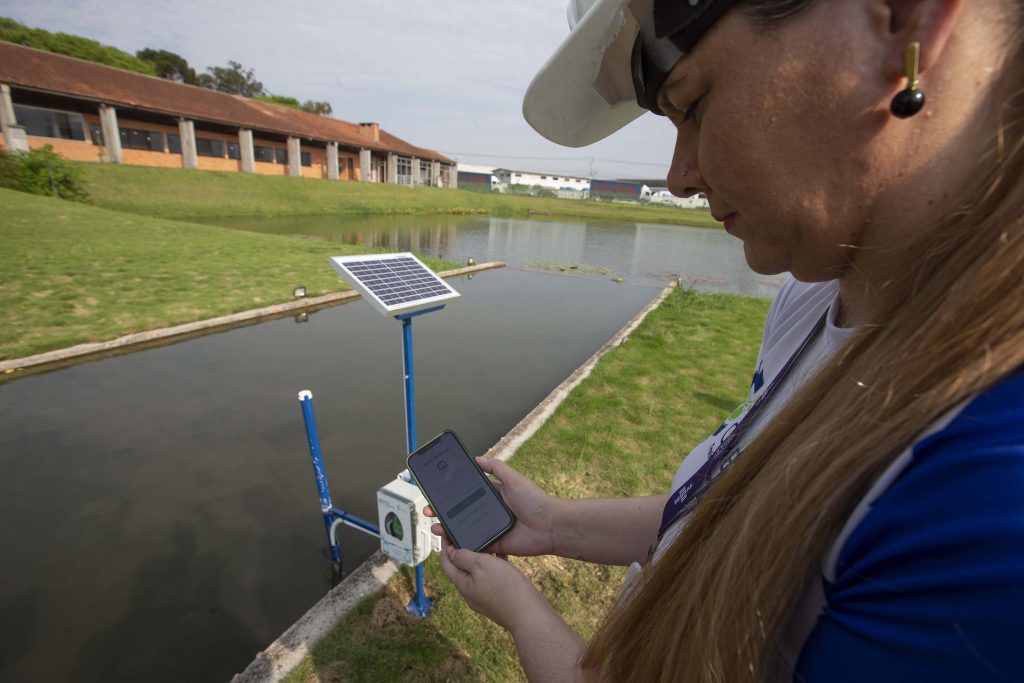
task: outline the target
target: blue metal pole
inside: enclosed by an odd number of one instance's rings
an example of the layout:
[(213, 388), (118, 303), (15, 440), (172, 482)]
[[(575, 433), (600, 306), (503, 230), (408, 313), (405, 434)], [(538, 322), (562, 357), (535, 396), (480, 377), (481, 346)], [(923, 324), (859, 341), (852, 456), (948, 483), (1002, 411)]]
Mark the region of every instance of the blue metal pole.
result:
[(402, 319), (404, 384), (406, 411), (407, 442), (408, 450), (410, 454), (416, 450), (417, 446), (414, 379), (412, 344), (412, 319), (410, 317)]
[[(413, 361), (412, 346), (412, 315), (399, 317), (402, 323), (403, 341), (403, 359), (408, 453), (414, 452), (417, 447)], [(421, 562), (416, 567), (416, 594), (407, 606), (407, 611), (422, 617), (427, 615), (431, 612), (432, 600), (426, 597), (423, 582), (423, 566)]]
[(332, 504), (323, 462), (322, 453), (313, 409), (312, 392), (308, 390), (302, 390), (298, 395), (303, 415), (316, 483), (330, 551), (331, 561), (339, 570), (342, 560), (342, 550), (336, 543), (331, 532), (332, 522)]

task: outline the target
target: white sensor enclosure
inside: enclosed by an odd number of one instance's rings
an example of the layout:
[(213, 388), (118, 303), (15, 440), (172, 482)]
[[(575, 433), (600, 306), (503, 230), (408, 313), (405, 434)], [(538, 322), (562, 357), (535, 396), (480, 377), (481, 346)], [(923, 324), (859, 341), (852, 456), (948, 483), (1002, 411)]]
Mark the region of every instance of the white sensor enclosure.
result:
[(421, 512), (429, 503), (416, 485), (408, 482), (401, 475), (378, 490), (377, 494), (381, 549), (384, 554), (396, 561), (409, 566), (416, 566), (425, 560), (433, 550), (440, 550), (440, 537), (434, 536), (429, 529), (433, 521)]

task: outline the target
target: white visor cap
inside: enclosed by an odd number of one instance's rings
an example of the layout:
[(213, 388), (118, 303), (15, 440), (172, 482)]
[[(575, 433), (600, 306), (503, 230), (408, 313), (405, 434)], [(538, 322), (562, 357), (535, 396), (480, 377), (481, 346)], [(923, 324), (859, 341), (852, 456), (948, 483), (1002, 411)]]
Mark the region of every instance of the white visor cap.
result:
[(532, 80), (524, 96), (523, 114), (528, 123), (540, 134), (553, 142), (570, 147), (582, 147), (601, 140), (634, 120), (647, 110), (637, 105), (631, 72), (631, 54), (640, 26), (634, 14), (639, 4), (649, 11), (650, 3), (627, 0), (570, 0), (568, 8), (570, 34)]

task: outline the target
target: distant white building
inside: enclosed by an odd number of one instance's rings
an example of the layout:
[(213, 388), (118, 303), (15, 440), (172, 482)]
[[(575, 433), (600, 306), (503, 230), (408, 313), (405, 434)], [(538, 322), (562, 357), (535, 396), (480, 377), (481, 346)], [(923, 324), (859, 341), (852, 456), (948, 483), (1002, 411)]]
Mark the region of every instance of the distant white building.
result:
[(522, 185), (527, 187), (538, 186), (557, 191), (585, 192), (589, 190), (590, 182), (588, 178), (548, 173), (498, 168), (492, 172), (506, 188), (515, 185)]

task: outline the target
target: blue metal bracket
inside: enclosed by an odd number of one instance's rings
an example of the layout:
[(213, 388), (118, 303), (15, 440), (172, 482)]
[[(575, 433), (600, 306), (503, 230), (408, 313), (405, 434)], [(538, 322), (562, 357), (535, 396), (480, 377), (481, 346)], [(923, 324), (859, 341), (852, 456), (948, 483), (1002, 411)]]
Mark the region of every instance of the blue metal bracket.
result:
[(337, 541), (335, 530), (337, 521), (379, 537), (379, 528), (370, 523), (333, 506), (331, 499), (327, 477), (325, 471), (314, 411), (311, 391), (306, 390), (298, 393), (299, 399), (302, 410), (323, 519), (324, 521), (331, 561), (337, 571), (341, 572), (342, 550)]
[(402, 321), (426, 314), (438, 311), (443, 309), (446, 305), (442, 304), (440, 305), (415, 311), (396, 315), (395, 319)]

